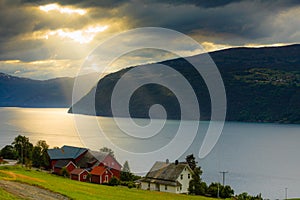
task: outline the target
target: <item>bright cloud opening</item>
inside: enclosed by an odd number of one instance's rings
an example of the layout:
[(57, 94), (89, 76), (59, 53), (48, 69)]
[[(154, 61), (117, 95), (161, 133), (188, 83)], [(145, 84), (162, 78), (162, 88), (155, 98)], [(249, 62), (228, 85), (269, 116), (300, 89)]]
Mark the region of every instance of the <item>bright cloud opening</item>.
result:
[(86, 29), (71, 31), (68, 29), (60, 29), (48, 32), (45, 36), (44, 38), (48, 38), (50, 36), (58, 36), (62, 38), (68, 38), (73, 40), (81, 44), (83, 44), (91, 42), (97, 34), (97, 33), (105, 31), (108, 27), (109, 26), (90, 26), (92, 27), (87, 27)]
[(59, 4), (53, 3), (55, 4), (48, 4), (43, 6), (39, 6), (39, 9), (45, 12), (53, 11), (57, 11), (63, 14), (76, 14), (83, 15), (87, 13), (87, 11), (83, 9), (77, 9), (69, 7), (61, 6)]

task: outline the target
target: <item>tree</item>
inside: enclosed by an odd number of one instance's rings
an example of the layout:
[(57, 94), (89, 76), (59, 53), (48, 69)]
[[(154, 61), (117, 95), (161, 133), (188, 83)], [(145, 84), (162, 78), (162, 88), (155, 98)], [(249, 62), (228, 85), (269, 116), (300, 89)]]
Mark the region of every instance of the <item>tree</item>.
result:
[(34, 167), (45, 167), (45, 168), (49, 166), (49, 157), (47, 153), (49, 146), (44, 140), (39, 140), (36, 145), (36, 146), (33, 147), (32, 156), (32, 163)]
[(13, 143), (12, 144), (18, 155), (19, 163), (26, 164), (30, 162), (32, 157), (32, 151), (33, 147), (32, 143), (29, 142), (29, 138), (20, 135), (15, 138)]
[(41, 147), (37, 146), (35, 146), (33, 147), (32, 156), (32, 162), (33, 166), (38, 168), (41, 167), (42, 163), (41, 156)]
[(234, 192), (232, 188), (228, 185), (224, 186), (219, 183), (211, 183), (208, 188), (207, 191), (207, 193), (211, 195), (213, 197), (218, 197), (218, 193), (219, 193), (219, 197), (224, 198), (229, 198), (233, 196)]
[(5, 158), (6, 159), (12, 159), (14, 160), (18, 158), (18, 155), (16, 151), (12, 145), (6, 145), (5, 147), (1, 149), (0, 156), (1, 157)]
[(116, 177), (112, 177), (108, 183), (108, 185), (112, 186), (116, 186), (120, 184), (120, 182)]
[(197, 167), (197, 163), (193, 154), (186, 156), (186, 161), (189, 165), (192, 170), (193, 170), (192, 179), (189, 183), (189, 187), (188, 189), (190, 194), (200, 195), (204, 195), (206, 192), (207, 186), (205, 182), (202, 182), (200, 176), (201, 178), (202, 172), (201, 167)]
[(186, 157), (186, 161), (189, 165), (189, 166), (193, 171), (197, 166), (197, 161), (196, 163), (195, 158), (193, 154), (188, 155)]
[(192, 179), (189, 183), (189, 187), (188, 189), (190, 194), (200, 195), (204, 195), (206, 192), (207, 187), (205, 182), (201, 182), (201, 178), (200, 177), (202, 173), (202, 171), (200, 167), (195, 167), (193, 171), (192, 178)]
[(218, 192), (220, 195), (220, 190), (222, 186), (220, 183), (211, 183), (208, 188), (207, 191), (207, 193), (211, 195), (213, 197), (218, 197)]
[(125, 162), (122, 169), (123, 172), (130, 172), (130, 169), (128, 161), (125, 161)]
[(107, 147), (102, 147), (100, 150), (100, 152), (106, 152), (104, 153), (108, 152), (109, 154), (110, 155), (115, 158), (115, 156), (113, 150)]
[(234, 190), (228, 185), (224, 186), (221, 190), (220, 195), (221, 198), (228, 198), (233, 196), (234, 194)]
[(245, 192), (241, 194), (240, 194), (236, 196), (235, 196), (237, 200), (263, 200), (262, 196), (261, 195), (261, 194), (256, 195), (258, 196), (252, 196)]
[(130, 169), (128, 161), (125, 161), (124, 165), (123, 166), (122, 170), (120, 174), (120, 180), (124, 182), (127, 182), (127, 185), (134, 182), (135, 181), (139, 179), (140, 179), (140, 177), (135, 175), (130, 172)]

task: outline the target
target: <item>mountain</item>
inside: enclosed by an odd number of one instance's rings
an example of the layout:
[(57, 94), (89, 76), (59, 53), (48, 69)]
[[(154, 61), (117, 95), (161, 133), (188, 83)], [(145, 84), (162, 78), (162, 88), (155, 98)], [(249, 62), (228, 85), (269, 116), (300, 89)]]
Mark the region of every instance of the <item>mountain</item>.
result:
[[(233, 121), (258, 122), (300, 123), (300, 44), (280, 47), (246, 48), (234, 48), (209, 53), (216, 64), (222, 76), (226, 90), (227, 102), (227, 111), (226, 120)], [(176, 97), (168, 88), (155, 84), (148, 84), (136, 90), (131, 97), (129, 107), (131, 116), (139, 118), (148, 118), (149, 108), (154, 104), (161, 104), (166, 110), (168, 119), (180, 119), (181, 113), (178, 101)], [(108, 75), (101, 79), (95, 87), (85, 96), (70, 108), (69, 112), (75, 112), (81, 114), (93, 115), (94, 111), (100, 116), (112, 116), (111, 103), (111, 97), (114, 87), (122, 75), (133, 68), (131, 67)], [(160, 63), (169, 66), (181, 73), (191, 85), (195, 92), (198, 99), (201, 112), (201, 120), (209, 120), (211, 105), (208, 90), (202, 78), (195, 70), (185, 59), (180, 58), (178, 59), (168, 60)], [(142, 80), (150, 74), (141, 74), (133, 75), (130, 81), (135, 81)], [(137, 66), (137, 68), (150, 68), (152, 65)], [(193, 57), (200, 60), (202, 55), (198, 55)], [(91, 106), (94, 99), (95, 101), (95, 107)]]
[(43, 81), (39, 80), (34, 80), (26, 78), (17, 77), (1, 73), (0, 72), (0, 106), (3, 107), (70, 107), (72, 103), (72, 91), (74, 80), (74, 78), (57, 78)]

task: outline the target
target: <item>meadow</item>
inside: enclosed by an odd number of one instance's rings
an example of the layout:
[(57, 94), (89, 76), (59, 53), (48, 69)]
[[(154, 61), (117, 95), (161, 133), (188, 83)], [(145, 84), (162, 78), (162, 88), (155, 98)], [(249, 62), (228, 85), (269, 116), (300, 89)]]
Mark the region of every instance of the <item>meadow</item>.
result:
[[(215, 200), (212, 198), (205, 197), (199, 196), (195, 196), (176, 194), (172, 194), (161, 192), (139, 190), (134, 188), (130, 189), (126, 187), (116, 186), (109, 186), (86, 183), (70, 180), (70, 179), (51, 174), (47, 172), (26, 169), (19, 166), (7, 166), (3, 167), (0, 167), (0, 179), (25, 183), (47, 189), (51, 191), (59, 193), (63, 195), (72, 199), (91, 199), (89, 200), (98, 199), (108, 200), (123, 199), (128, 199), (151, 200), (155, 199), (158, 200), (199, 200)], [(0, 188), (0, 196), (6, 199), (19, 199), (13, 195)]]

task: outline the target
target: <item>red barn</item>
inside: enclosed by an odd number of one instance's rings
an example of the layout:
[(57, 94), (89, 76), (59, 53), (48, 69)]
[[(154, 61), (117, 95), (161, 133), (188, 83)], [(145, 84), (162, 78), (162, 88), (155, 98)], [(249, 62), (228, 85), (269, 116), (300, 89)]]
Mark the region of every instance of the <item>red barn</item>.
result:
[(70, 174), (70, 172), (74, 170), (76, 167), (76, 166), (72, 161), (68, 160), (60, 160), (56, 162), (53, 168), (54, 173), (61, 175), (62, 169), (63, 168), (65, 167), (68, 173)]
[(122, 167), (116, 159), (112, 156), (109, 153), (105, 152), (94, 151), (88, 150), (88, 152), (84, 154), (84, 155), (79, 162), (76, 163), (77, 166), (81, 168), (92, 168), (96, 166), (104, 166), (110, 169), (114, 176), (120, 179), (120, 172)]
[(70, 172), (76, 168), (80, 168), (89, 170), (96, 166), (104, 166), (109, 169), (110, 173), (114, 176), (120, 179), (120, 174), (122, 166), (114, 157), (107, 152), (92, 151), (86, 148), (76, 147), (64, 145), (63, 147), (59, 148), (50, 149), (47, 151), (50, 158), (51, 168), (55, 173), (60, 174), (62, 167), (66, 167), (68, 161), (72, 161), (73, 167), (69, 166), (68, 172)]
[(120, 174), (122, 166), (119, 163), (115, 158), (108, 153), (98, 152), (93, 152), (93, 154), (97, 160), (97, 162), (93, 165), (96, 166), (103, 166), (108, 167), (113, 174), (113, 175), (119, 179), (120, 179)]
[(67, 160), (71, 161), (75, 164), (80, 161), (83, 157), (88, 151), (88, 149), (86, 148), (76, 147), (64, 145), (64, 146), (60, 148), (48, 149), (47, 152), (50, 158), (50, 162), (51, 168), (54, 172), (54, 167), (58, 161), (63, 160)]
[(91, 172), (91, 182), (94, 183), (100, 184), (104, 183), (108, 183), (113, 176), (113, 174), (107, 167), (101, 166), (97, 166), (93, 168)]
[(84, 169), (77, 168), (75, 169), (72, 171), (71, 170), (70, 176), (72, 180), (75, 180), (83, 182), (89, 182), (89, 173), (88, 171)]

